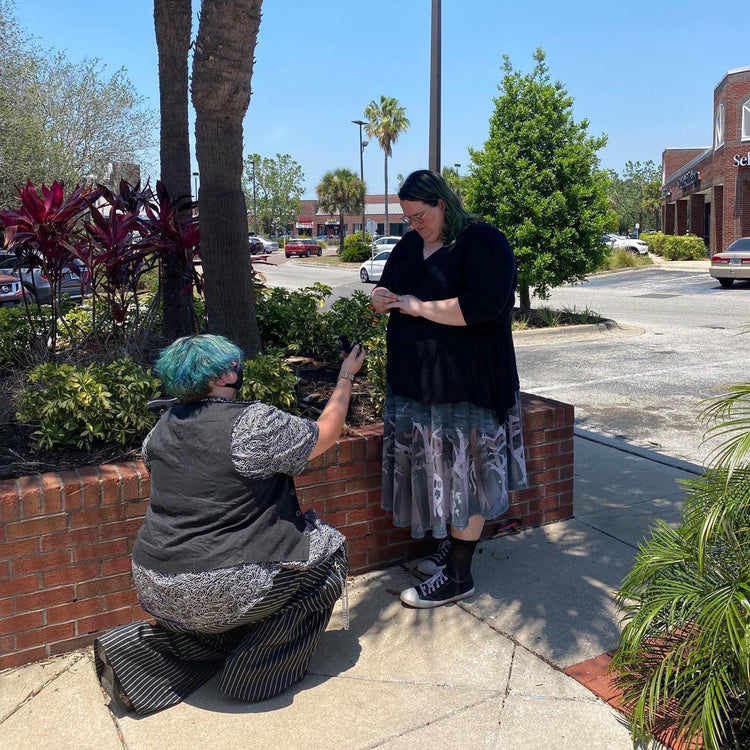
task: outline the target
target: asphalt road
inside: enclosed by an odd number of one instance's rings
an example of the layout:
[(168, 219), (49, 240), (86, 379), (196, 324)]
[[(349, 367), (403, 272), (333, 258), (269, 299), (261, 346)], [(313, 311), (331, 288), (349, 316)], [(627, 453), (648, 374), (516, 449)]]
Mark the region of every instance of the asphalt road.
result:
[[(748, 380), (747, 349), (750, 339), (741, 334), (750, 323), (750, 282), (737, 283), (726, 291), (707, 275), (707, 264), (696, 262), (592, 276), (588, 282), (555, 289), (548, 303), (534, 300), (534, 306), (547, 305), (553, 308), (589, 309), (617, 322), (617, 329), (586, 336), (572, 335), (521, 334), (516, 336), (517, 357), (522, 389), (575, 405), (577, 426), (700, 464), (705, 462), (713, 443), (703, 443), (704, 428), (698, 422), (699, 401), (716, 393), (719, 385)], [(334, 298), (349, 295), (355, 288), (368, 292), (372, 286), (359, 283), (355, 269), (339, 269), (288, 262), (282, 257), (278, 266), (267, 270), (268, 283), (296, 289), (318, 280), (334, 287)]]

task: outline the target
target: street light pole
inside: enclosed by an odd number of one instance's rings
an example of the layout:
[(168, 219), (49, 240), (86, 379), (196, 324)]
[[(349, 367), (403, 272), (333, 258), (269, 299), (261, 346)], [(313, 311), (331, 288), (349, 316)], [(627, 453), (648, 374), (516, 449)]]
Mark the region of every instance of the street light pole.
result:
[[(355, 120), (351, 123), (359, 125), (360, 162), (360, 177), (364, 186), (363, 151), (367, 143), (362, 140), (362, 127), (367, 124), (365, 121), (359, 120)], [(363, 199), (362, 210), (362, 240), (366, 245), (366, 227), (365, 229), (366, 213), (365, 202)]]
[(198, 199), (198, 180), (199, 172), (193, 172), (192, 175), (194, 179), (194, 200), (197, 201)]
[(254, 231), (254, 235), (257, 236), (258, 234), (257, 212), (256, 193), (256, 163), (255, 159), (252, 160), (253, 174), (252, 173), (253, 181), (253, 215), (254, 219), (253, 223)]
[(440, 175), (441, 129), (441, 0), (432, 0), (431, 27), (431, 56), (430, 79), (430, 109), (429, 132), (429, 156), (428, 163), (429, 169), (435, 173)]

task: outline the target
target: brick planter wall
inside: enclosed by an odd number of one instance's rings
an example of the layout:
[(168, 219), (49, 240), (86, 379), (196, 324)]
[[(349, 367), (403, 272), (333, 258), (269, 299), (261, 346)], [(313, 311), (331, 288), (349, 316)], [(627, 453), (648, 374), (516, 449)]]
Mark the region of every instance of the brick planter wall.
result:
[[(128, 462), (0, 481), (0, 669), (13, 667), (88, 645), (99, 631), (143, 617), (130, 576), (130, 553), (149, 499), (149, 477), (142, 462)], [(336, 526), (347, 536), (352, 573), (360, 573), (417, 555), (425, 544), (411, 539), (407, 529), (394, 529), (390, 515), (380, 509), (380, 477), (381, 425), (373, 425), (339, 440), (336, 446), (311, 462), (308, 469), (296, 482), (303, 508), (311, 507), (323, 518)], [(572, 517), (573, 511), (573, 406), (524, 393), (524, 432), (530, 487), (512, 494), (509, 511), (501, 520), (485, 525), (486, 536), (494, 535), (508, 518), (518, 519), (524, 528)]]

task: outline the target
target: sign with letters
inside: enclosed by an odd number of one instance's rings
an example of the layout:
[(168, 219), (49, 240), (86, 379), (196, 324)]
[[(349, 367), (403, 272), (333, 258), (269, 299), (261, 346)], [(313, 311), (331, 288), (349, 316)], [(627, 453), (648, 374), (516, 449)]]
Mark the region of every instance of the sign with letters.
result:
[(697, 184), (700, 180), (700, 172), (696, 172), (691, 170), (681, 176), (678, 180), (678, 187), (683, 190), (691, 185)]
[(741, 167), (750, 166), (750, 150), (746, 155), (736, 154), (733, 159), (733, 163), (735, 167)]

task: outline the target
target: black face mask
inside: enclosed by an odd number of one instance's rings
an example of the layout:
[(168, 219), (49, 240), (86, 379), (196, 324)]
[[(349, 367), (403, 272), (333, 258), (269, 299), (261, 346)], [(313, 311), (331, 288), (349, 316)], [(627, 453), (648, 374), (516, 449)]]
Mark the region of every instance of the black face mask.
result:
[(244, 376), (244, 372), (243, 368), (242, 363), (238, 363), (233, 366), (232, 369), (237, 375), (237, 380), (233, 383), (227, 383), (226, 386), (233, 389), (238, 393), (243, 384)]

